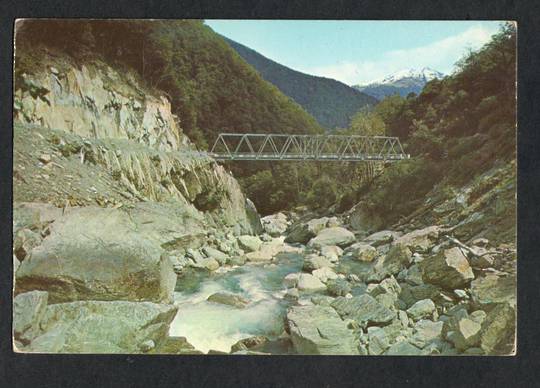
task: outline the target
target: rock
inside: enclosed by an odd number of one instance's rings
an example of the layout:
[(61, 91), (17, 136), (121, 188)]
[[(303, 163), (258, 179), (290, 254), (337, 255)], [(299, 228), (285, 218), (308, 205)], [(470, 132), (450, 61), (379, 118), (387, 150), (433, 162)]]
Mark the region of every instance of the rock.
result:
[(347, 325), (331, 307), (316, 305), (311, 306), (295, 306), (290, 308), (287, 313), (287, 325), (289, 329), (293, 346), (298, 353), (308, 355), (314, 354), (343, 355), (353, 355), (358, 354), (357, 342), (354, 337), (352, 330), (348, 329)]
[(264, 345), (269, 342), (268, 338), (264, 336), (255, 336), (246, 338), (240, 340), (231, 346), (231, 353), (237, 352), (242, 350), (255, 349), (260, 347)]
[(309, 247), (321, 248), (322, 246), (329, 245), (336, 245), (343, 248), (351, 244), (355, 241), (355, 237), (353, 233), (344, 228), (340, 227), (332, 227), (321, 230), (316, 237), (312, 238), (308, 243)]
[(284, 244), (281, 239), (274, 239), (270, 242), (263, 242), (258, 250), (253, 252), (247, 253), (246, 256), (247, 261), (254, 262), (264, 262), (272, 260), (278, 253), (288, 251), (289, 247)]
[(472, 245), (474, 246), (483, 247), (485, 248), (489, 244), (489, 240), (485, 238), (477, 238), (472, 241)]
[(203, 258), (191, 265), (196, 268), (198, 268), (205, 269), (209, 271), (213, 271), (217, 270), (220, 266), (219, 262), (215, 259), (210, 257), (208, 258)]
[(44, 333), (33, 340), (28, 348), (30, 352), (60, 353), (128, 353), (139, 352), (142, 344), (150, 340), (157, 344), (166, 339), (170, 324), (176, 314), (177, 308), (172, 305), (157, 304), (149, 302), (105, 301), (79, 301), (49, 305), (41, 324)]
[(346, 249), (345, 254), (352, 257), (357, 260), (365, 262), (372, 262), (378, 255), (377, 249), (370, 245), (362, 243), (355, 243)]
[(482, 324), (480, 336), (480, 346), (486, 354), (510, 354), (515, 353), (516, 306), (506, 303), (502, 303), (493, 307), (485, 319)]
[(31, 291), (16, 296), (13, 300), (13, 334), (15, 338), (20, 340), (24, 343), (28, 343), (39, 333), (40, 327), (40, 323), (45, 313), (48, 300), (48, 293), (44, 291)]
[(422, 318), (431, 317), (436, 310), (436, 306), (431, 299), (425, 299), (417, 302), (407, 309), (407, 314), (414, 320), (418, 320)]
[(406, 274), (403, 280), (409, 284), (413, 286), (423, 285), (423, 278), (422, 271), (419, 265), (418, 264), (414, 264), (406, 270)]
[(329, 268), (333, 266), (333, 264), (328, 260), (322, 256), (318, 256), (317, 254), (308, 254), (304, 259), (303, 270), (306, 271), (310, 272), (318, 269), (325, 268)]
[(398, 318), (401, 324), (404, 328), (407, 328), (409, 325), (409, 319), (407, 314), (405, 311), (399, 310), (398, 313)]
[(459, 318), (451, 328), (452, 330), (447, 333), (447, 339), (453, 343), (456, 348), (461, 351), (474, 346), (478, 345), (480, 339), (480, 335), (481, 325), (471, 319), (467, 318)]
[(417, 286), (411, 286), (407, 284), (402, 283), (401, 286), (402, 290), (398, 298), (403, 301), (408, 307), (421, 300), (434, 298), (438, 295), (440, 290), (436, 286), (429, 284), (425, 284)]
[(19, 261), (23, 261), (27, 256), (33, 248), (41, 244), (42, 238), (39, 233), (37, 233), (29, 229), (24, 228), (18, 230), (15, 235), (13, 243), (13, 251), (15, 255)]
[(227, 263), (227, 264), (235, 266), (240, 266), (244, 265), (246, 261), (246, 257), (243, 255), (238, 255), (236, 256), (232, 256), (228, 258)]
[(335, 298), (325, 295), (314, 295), (310, 298), (314, 305), (330, 306), (330, 305), (334, 299)]
[(336, 279), (338, 278), (338, 276), (334, 271), (327, 267), (323, 267), (312, 272), (312, 275), (318, 278), (321, 282), (325, 283), (329, 280)]
[(296, 287), (300, 274), (301, 273), (290, 273), (285, 276), (282, 283), (285, 287), (290, 288)]
[(380, 355), (390, 346), (388, 336), (387, 338), (386, 332), (382, 329), (378, 327), (369, 327), (367, 331), (368, 331), (368, 338), (369, 342), (368, 349), (368, 355)]
[(366, 294), (355, 296), (351, 298), (339, 297), (334, 300), (331, 305), (338, 313), (343, 318), (349, 318), (354, 320), (361, 324), (372, 325), (377, 325), (389, 323), (395, 318), (396, 313), (382, 305), (372, 297)]
[(298, 279), (297, 288), (301, 291), (313, 292), (318, 291), (325, 290), (327, 286), (318, 279), (314, 276), (310, 274), (303, 273), (300, 274)]
[(348, 282), (342, 279), (341, 279), (335, 278), (337, 279), (329, 280), (327, 283), (327, 289), (329, 294), (333, 296), (346, 296), (351, 290), (351, 288)]
[(435, 322), (428, 320), (424, 320), (422, 319), (415, 324), (415, 333), (410, 340), (411, 344), (417, 347), (422, 349), (431, 342), (436, 340), (440, 340), (442, 336), (443, 322)]
[(110, 208), (86, 207), (72, 210), (52, 223), (51, 233), (21, 264), (16, 275), (15, 294), (33, 290), (46, 290), (49, 294), (49, 304), (75, 300), (142, 300), (160, 302), (171, 302), (176, 280), (173, 264), (157, 242), (141, 232), (141, 228), (122, 210)]
[(300, 297), (299, 290), (296, 288), (289, 288), (285, 294), (283, 298), (287, 300), (289, 300), (294, 301), (299, 299)]
[(238, 243), (241, 249), (242, 249), (246, 252), (253, 252), (259, 250), (260, 247), (262, 242), (259, 238), (255, 236), (244, 235), (238, 237)]
[(375, 263), (375, 273), (379, 274), (379, 278), (383, 278), (390, 275), (397, 275), (401, 270), (409, 265), (411, 261), (411, 252), (405, 245), (399, 244), (393, 244), (391, 248), (387, 254), (383, 256), (379, 257)]
[(456, 247), (444, 250), (429, 258), (423, 261), (420, 265), (423, 272), (423, 279), (425, 282), (435, 284), (447, 289), (451, 289), (461, 288), (467, 285), (470, 281), (474, 279), (474, 274), (465, 256), (460, 248)]
[(338, 261), (340, 256), (343, 254), (343, 250), (339, 247), (337, 246), (323, 246), (321, 249), (321, 255), (331, 262), (334, 263)]
[(480, 277), (471, 282), (471, 286), (470, 291), (473, 304), (478, 308), (488, 310), (498, 304), (502, 304), (507, 303), (513, 306), (516, 304), (516, 280), (515, 275), (511, 275), (503, 277), (493, 274), (487, 274), (486, 276)]
[(202, 352), (198, 351), (189, 343), (185, 337), (169, 336), (162, 341), (154, 348), (149, 351), (149, 353), (154, 354), (203, 354)]
[(273, 237), (277, 237), (284, 234), (288, 226), (288, 222), (286, 214), (281, 213), (277, 213), (277, 214), (266, 216), (261, 219), (262, 226), (264, 230), (268, 234)]
[(379, 284), (375, 285), (369, 292), (372, 297), (376, 297), (383, 294), (390, 295), (395, 302), (401, 292), (401, 287), (393, 276), (384, 280)]
[(385, 230), (371, 234), (367, 237), (363, 239), (363, 242), (375, 247), (393, 242), (395, 240), (400, 237), (401, 233)]
[(468, 299), (469, 297), (466, 291), (460, 289), (456, 289), (455, 291), (454, 289), (454, 294), (460, 299)]
[(221, 265), (225, 264), (227, 260), (228, 256), (224, 253), (216, 249), (211, 247), (206, 246), (202, 248), (202, 250), (207, 257), (215, 260)]
[(432, 226), (411, 232), (400, 237), (395, 240), (395, 243), (404, 245), (409, 248), (412, 252), (416, 252), (423, 253), (427, 252), (434, 246), (437, 239), (438, 239), (440, 227), (436, 226)]
[(240, 295), (232, 293), (221, 291), (223, 292), (218, 292), (211, 295), (206, 299), (210, 302), (228, 305), (238, 308), (245, 308), (249, 304), (249, 300), (248, 300)]
[(410, 356), (421, 355), (422, 351), (408, 342), (404, 341), (400, 341), (390, 346), (390, 348), (383, 354), (388, 355), (406, 355)]
[(482, 310), (476, 310), (469, 315), (469, 318), (479, 324), (482, 325), (485, 320), (487, 316), (486, 312)]
[(145, 341), (139, 345), (139, 348), (141, 352), (146, 353), (155, 348), (155, 342), (151, 339)]
[(44, 164), (47, 164), (51, 162), (52, 160), (52, 156), (49, 154), (41, 154), (38, 159), (38, 160)]
[[(317, 219), (313, 219), (305, 223), (301, 223), (294, 225), (284, 241), (290, 243), (300, 243), (305, 244), (327, 226), (328, 218), (326, 217)], [(332, 245), (331, 243), (326, 245)]]

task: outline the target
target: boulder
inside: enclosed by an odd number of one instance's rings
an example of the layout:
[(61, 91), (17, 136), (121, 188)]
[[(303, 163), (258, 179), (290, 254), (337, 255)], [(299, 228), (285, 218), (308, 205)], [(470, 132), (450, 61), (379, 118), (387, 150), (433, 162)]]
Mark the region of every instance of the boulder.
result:
[(274, 239), (269, 242), (263, 242), (260, 246), (259, 250), (245, 254), (247, 261), (254, 262), (264, 262), (272, 260), (278, 253), (283, 252), (292, 251), (291, 247), (283, 243), (282, 239)]
[(284, 234), (287, 230), (288, 224), (287, 216), (282, 213), (278, 213), (272, 215), (266, 216), (261, 219), (262, 226), (264, 230), (268, 234), (273, 237), (277, 237)]
[(474, 246), (470, 249), (474, 250), (475, 255), (470, 255), (470, 261), (471, 265), (475, 268), (489, 268), (493, 266), (495, 262), (495, 258), (483, 247)]
[(232, 293), (221, 291), (223, 292), (218, 292), (211, 295), (206, 299), (210, 302), (232, 306), (238, 308), (245, 308), (249, 304), (249, 300), (245, 298), (240, 295)]
[(351, 244), (355, 241), (355, 235), (351, 232), (344, 228), (340, 227), (331, 227), (322, 230), (313, 238), (308, 242), (308, 246), (321, 249), (324, 245), (336, 245), (342, 248), (347, 246)]
[(238, 351), (254, 349), (258, 348), (264, 345), (269, 342), (268, 338), (264, 336), (255, 336), (246, 338), (240, 340), (231, 346), (231, 353), (238, 352)]
[(375, 247), (393, 242), (395, 240), (401, 236), (401, 234), (397, 232), (387, 230), (383, 230), (372, 234), (362, 240), (365, 243)]
[(440, 290), (439, 288), (433, 285), (429, 284), (425, 284), (417, 286), (411, 286), (407, 284), (402, 283), (401, 286), (402, 290), (398, 298), (403, 301), (408, 307), (421, 300), (427, 299), (431, 299), (435, 297), (439, 294)]
[(177, 309), (174, 305), (157, 304), (149, 302), (107, 301), (79, 301), (67, 303), (61, 303), (48, 306), (41, 324), (44, 333), (34, 339), (28, 347), (28, 351), (43, 353), (136, 353), (141, 351), (141, 346), (151, 339), (157, 345), (167, 338), (170, 323), (175, 317)]
[(382, 328), (376, 327), (369, 327), (367, 331), (368, 331), (368, 342), (369, 340), (368, 349), (368, 355), (380, 355), (384, 353), (384, 351), (390, 347), (389, 339), (386, 333)]
[(418, 230), (408, 233), (396, 239), (395, 242), (396, 243), (402, 244), (409, 248), (412, 252), (416, 252), (423, 253), (428, 252), (435, 244), (437, 240), (439, 235), (440, 227), (436, 226), (431, 226), (426, 228)]
[(470, 281), (474, 279), (474, 274), (467, 259), (460, 248), (454, 246), (454, 248), (443, 250), (431, 257), (426, 259), (420, 264), (423, 274), (423, 280), (428, 283), (435, 284), (447, 289), (451, 289), (461, 288), (467, 285)]
[(468, 348), (478, 345), (480, 338), (481, 325), (469, 318), (462, 317), (456, 319), (455, 322), (447, 333), (447, 339), (454, 344), (454, 345), (458, 350), (462, 351)]
[(211, 247), (206, 246), (202, 248), (202, 250), (207, 257), (213, 259), (219, 263), (221, 265), (225, 264), (227, 260), (228, 256), (224, 253), (216, 249)]
[(314, 276), (310, 274), (303, 273), (300, 274), (298, 279), (297, 288), (301, 291), (313, 292), (318, 291), (325, 290), (327, 286), (318, 279)]
[(413, 356), (422, 355), (422, 351), (418, 348), (406, 341), (400, 341), (390, 346), (390, 348), (383, 354), (388, 355), (396, 355), (400, 356), (404, 355), (409, 356)]
[(29, 229), (24, 228), (17, 231), (13, 243), (13, 251), (15, 255), (19, 261), (23, 261), (27, 256), (33, 248), (41, 244), (42, 238), (40, 234)]
[(300, 274), (301, 273), (289, 273), (284, 277), (283, 282), (282, 282), (285, 287), (290, 288), (296, 287)]
[(305, 223), (299, 223), (294, 225), (291, 229), (284, 242), (291, 243), (298, 243), (305, 244), (327, 226), (328, 221), (327, 217), (317, 219), (313, 219)]
[(394, 301), (398, 299), (399, 295), (401, 292), (401, 287), (393, 276), (384, 280), (380, 283), (374, 286), (369, 292), (372, 297), (376, 297), (383, 294), (390, 295)]
[(414, 303), (411, 307), (407, 309), (407, 313), (409, 317), (410, 317), (414, 320), (418, 320), (424, 318), (431, 317), (436, 310), (436, 307), (434, 303), (431, 299), (424, 299)]
[(166, 302), (171, 301), (176, 279), (172, 263), (161, 247), (160, 242), (143, 233), (140, 226), (126, 212), (111, 208), (86, 207), (72, 210), (56, 220), (51, 227), (51, 233), (21, 264), (17, 272), (15, 292), (17, 294), (33, 290), (48, 290), (50, 303), (56, 303), (77, 300), (124, 300)]
[(254, 236), (247, 235), (243, 235), (238, 237), (238, 243), (241, 249), (243, 249), (246, 253), (253, 252), (259, 250), (260, 247), (262, 242), (261, 241), (258, 237)]
[(515, 275), (511, 275), (504, 277), (499, 276), (495, 274), (487, 274), (486, 276), (480, 277), (471, 282), (471, 286), (470, 291), (473, 304), (478, 308), (488, 310), (499, 304), (503, 304), (507, 303), (513, 306), (516, 304), (516, 280)]
[(48, 299), (48, 293), (44, 291), (31, 291), (16, 296), (13, 300), (13, 332), (14, 338), (24, 343), (31, 341), (39, 332), (40, 328), (40, 323), (46, 311)]
[(310, 272), (319, 269), (324, 268), (328, 268), (333, 267), (333, 265), (329, 260), (322, 256), (320, 256), (316, 254), (310, 254), (306, 256), (305, 256), (303, 265), (302, 270)]
[(209, 271), (213, 271), (217, 270), (220, 266), (219, 262), (216, 259), (210, 257), (206, 258), (202, 258), (191, 265), (195, 268), (198, 268), (205, 269)]
[(287, 323), (294, 348), (299, 354), (312, 355), (316, 354), (339, 355), (354, 355), (358, 354), (357, 342), (354, 337), (353, 332), (347, 326), (347, 325), (331, 307), (318, 305), (310, 306), (295, 306), (290, 308), (287, 313)]
[(149, 351), (150, 354), (203, 354), (202, 352), (197, 350), (189, 343), (185, 337), (169, 336), (166, 338)]
[(324, 268), (317, 269), (312, 272), (312, 275), (319, 279), (321, 282), (326, 283), (330, 280), (337, 279), (338, 275), (331, 269), (327, 267), (322, 267)]
[(346, 296), (351, 291), (351, 287), (347, 281), (342, 279), (336, 278), (337, 279), (329, 280), (327, 283), (327, 289), (329, 294), (333, 296)]
[(300, 294), (298, 289), (296, 288), (288, 288), (283, 298), (287, 300), (294, 301), (298, 300), (300, 298)]
[(428, 345), (431, 342), (442, 339), (443, 322), (434, 322), (430, 320), (426, 320), (422, 319), (415, 324), (414, 328), (415, 332), (413, 336), (411, 337), (410, 342), (415, 346), (422, 349)]
[(365, 262), (372, 262), (378, 255), (377, 249), (370, 245), (363, 243), (355, 243), (346, 249), (345, 254), (357, 260)]
[(390, 275), (396, 275), (402, 270), (408, 266), (411, 262), (411, 251), (405, 245), (399, 244), (393, 244), (392, 246), (386, 255), (380, 257), (376, 260), (374, 269), (379, 278), (383, 278)]
[(505, 303), (494, 306), (488, 314), (482, 324), (480, 336), (480, 348), (487, 354), (510, 354), (515, 353), (516, 309), (515, 305)]
[(328, 260), (333, 263), (337, 262), (342, 254), (343, 254), (343, 250), (340, 247), (336, 246), (323, 246), (321, 249), (321, 256), (325, 257)]
[(338, 313), (343, 318), (350, 318), (363, 325), (383, 325), (392, 321), (395, 317), (396, 313), (379, 303), (372, 297), (366, 294), (355, 296), (351, 298), (339, 297), (334, 300), (331, 305)]

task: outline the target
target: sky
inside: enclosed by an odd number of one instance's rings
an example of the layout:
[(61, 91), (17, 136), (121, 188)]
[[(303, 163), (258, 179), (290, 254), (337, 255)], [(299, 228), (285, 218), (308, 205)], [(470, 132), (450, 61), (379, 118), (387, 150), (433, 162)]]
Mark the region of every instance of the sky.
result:
[(449, 75), (454, 69), (454, 65), (468, 49), (477, 49), (489, 41), (491, 35), (497, 32), (501, 22), (495, 21), (347, 21), (249, 20), (206, 20), (206, 24), (218, 33), (247, 46), (267, 57), (290, 68), (306, 73), (336, 79), (350, 85), (365, 84), (404, 69), (429, 67)]

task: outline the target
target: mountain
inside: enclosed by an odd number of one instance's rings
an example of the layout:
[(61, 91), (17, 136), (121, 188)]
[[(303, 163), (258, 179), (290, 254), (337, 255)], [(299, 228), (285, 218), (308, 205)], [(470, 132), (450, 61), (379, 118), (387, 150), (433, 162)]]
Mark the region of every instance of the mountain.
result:
[(356, 85), (355, 88), (363, 92), (380, 100), (387, 96), (398, 94), (403, 97), (407, 96), (411, 92), (418, 94), (421, 92), (425, 84), (431, 80), (436, 79), (442, 79), (445, 74), (427, 67), (425, 67), (419, 70), (415, 69), (406, 69), (399, 71), (387, 76), (382, 79), (376, 80), (364, 85)]
[(226, 42), (248, 63), (256, 69), (265, 80), (273, 84), (282, 92), (294, 100), (313, 116), (323, 127), (330, 129), (347, 127), (352, 116), (362, 108), (375, 105), (378, 100), (345, 84), (332, 79), (310, 75), (291, 69), (276, 62), (243, 45), (229, 39), (225, 38)]

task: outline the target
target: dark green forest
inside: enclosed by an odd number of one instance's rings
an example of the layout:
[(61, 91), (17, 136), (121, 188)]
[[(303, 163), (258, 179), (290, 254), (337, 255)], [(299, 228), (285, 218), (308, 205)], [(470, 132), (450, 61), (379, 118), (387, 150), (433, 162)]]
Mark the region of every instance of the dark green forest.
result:
[(378, 100), (347, 85), (332, 79), (305, 74), (289, 68), (267, 58), (255, 51), (230, 39), (224, 38), (227, 43), (243, 58), (259, 72), (263, 78), (279, 88), (284, 94), (290, 97), (299, 104), (308, 112), (324, 127), (329, 130), (348, 127), (354, 114), (363, 108), (371, 107), (377, 104)]
[[(468, 53), (457, 64), (457, 71), (451, 76), (429, 82), (419, 95), (388, 97), (371, 109), (362, 108), (353, 115), (347, 128), (337, 133), (380, 134), (399, 136), (412, 160), (385, 166), (381, 174), (376, 174), (376, 166), (368, 164), (278, 162), (228, 163), (230, 169), (263, 215), (301, 205), (325, 211), (335, 203), (338, 211), (345, 211), (359, 201), (365, 202), (367, 209), (391, 222), (412, 212), (435, 185), (443, 181), (448, 185), (460, 185), (498, 161), (515, 159), (515, 55), (516, 33), (513, 24), (505, 24), (492, 40), (478, 51)], [(44, 22), (38, 20), (25, 22), (17, 32), (18, 72), (32, 72), (32, 62), (39, 60), (39, 45), (65, 52), (81, 63), (93, 58), (102, 58), (110, 63), (135, 69), (150, 90), (158, 90), (169, 97), (174, 113), (178, 115), (181, 129), (202, 149), (206, 149), (219, 132), (317, 133), (324, 131), (317, 121), (290, 98), (264, 79), (218, 35), (201, 21), (77, 21), (61, 20)]]

